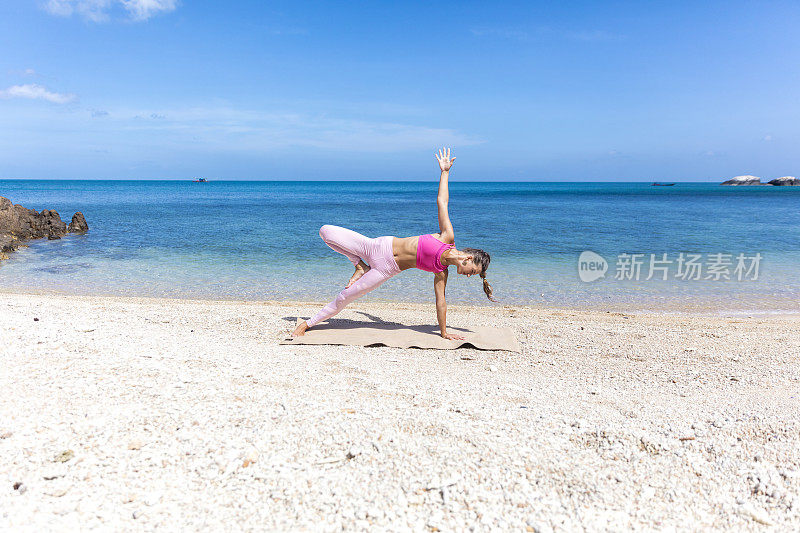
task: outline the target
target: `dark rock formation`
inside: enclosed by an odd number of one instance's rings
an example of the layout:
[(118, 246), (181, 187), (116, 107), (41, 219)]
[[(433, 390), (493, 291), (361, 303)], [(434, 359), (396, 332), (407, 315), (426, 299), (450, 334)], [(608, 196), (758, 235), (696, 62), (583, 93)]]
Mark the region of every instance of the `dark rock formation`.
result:
[(86, 221), (82, 212), (76, 212), (73, 216), (68, 228), (68, 233), (86, 233), (89, 229)]
[(67, 224), (62, 221), (58, 213), (53, 210), (44, 210), (39, 213), (34, 210), (26, 208), (20, 205), (14, 205), (6, 198), (0, 196), (0, 259), (5, 258), (7, 253), (15, 250), (22, 241), (44, 238), (53, 239), (58, 239), (70, 232), (84, 233), (88, 230), (88, 226), (82, 213), (75, 213), (68, 229)]
[(769, 181), (768, 184), (776, 186), (800, 186), (800, 181), (796, 177), (790, 176), (785, 176), (783, 177), (777, 178)]
[(9, 235), (0, 234), (0, 260), (7, 258), (7, 254), (15, 250), (16, 248), (15, 243), (15, 239)]
[(748, 175), (744, 175), (742, 176), (737, 176), (733, 178), (722, 183), (721, 185), (739, 186), (748, 185), (762, 185), (760, 178), (754, 176)]

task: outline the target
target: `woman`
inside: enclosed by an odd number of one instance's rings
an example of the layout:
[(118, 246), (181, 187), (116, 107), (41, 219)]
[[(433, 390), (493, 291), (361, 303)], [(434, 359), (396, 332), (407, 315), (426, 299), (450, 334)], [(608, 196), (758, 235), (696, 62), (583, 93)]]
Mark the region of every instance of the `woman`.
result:
[(458, 251), (454, 245), (454, 232), (448, 213), (449, 194), (448, 189), (449, 171), (454, 161), (448, 148), (439, 150), (436, 156), (441, 170), (441, 174), (437, 201), (440, 232), (404, 238), (385, 236), (372, 239), (351, 230), (337, 226), (323, 225), (319, 234), (328, 246), (347, 257), (355, 265), (355, 272), (347, 285), (336, 298), (311, 318), (298, 325), (292, 335), (303, 335), (307, 329), (335, 315), (355, 299), (376, 288), (390, 278), (404, 270), (414, 267), (434, 273), (434, 289), (438, 322), (442, 338), (464, 340), (463, 336), (447, 333), (445, 291), (448, 275), (447, 266), (455, 265), (458, 273), (468, 277), (478, 273), (483, 280), (483, 288), (488, 298), (493, 301), (492, 289), (485, 276), (490, 262), (489, 254), (480, 249), (468, 248)]

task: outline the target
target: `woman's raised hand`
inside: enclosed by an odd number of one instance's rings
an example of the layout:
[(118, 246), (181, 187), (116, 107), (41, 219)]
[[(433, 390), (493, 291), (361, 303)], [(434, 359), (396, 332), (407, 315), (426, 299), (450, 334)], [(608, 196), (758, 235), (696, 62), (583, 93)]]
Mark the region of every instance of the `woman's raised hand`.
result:
[(456, 157), (450, 158), (450, 148), (441, 148), (435, 156), (439, 163), (440, 168), (442, 172), (449, 171)]

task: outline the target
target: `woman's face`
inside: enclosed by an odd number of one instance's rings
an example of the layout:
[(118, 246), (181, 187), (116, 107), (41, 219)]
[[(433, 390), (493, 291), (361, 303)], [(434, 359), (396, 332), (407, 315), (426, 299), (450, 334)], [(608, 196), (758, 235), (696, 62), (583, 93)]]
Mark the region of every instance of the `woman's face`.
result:
[(468, 276), (468, 277), (476, 274), (480, 274), (481, 270), (481, 266), (475, 264), (472, 260), (473, 255), (459, 261), (457, 265), (457, 273)]

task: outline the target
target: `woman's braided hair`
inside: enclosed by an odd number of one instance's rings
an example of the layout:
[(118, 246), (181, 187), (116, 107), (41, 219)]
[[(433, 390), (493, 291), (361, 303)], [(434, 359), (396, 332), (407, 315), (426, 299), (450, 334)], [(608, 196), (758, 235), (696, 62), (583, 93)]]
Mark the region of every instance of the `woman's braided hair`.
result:
[(493, 296), (493, 291), (491, 286), (485, 276), (490, 263), (490, 255), (486, 252), (480, 249), (472, 248), (465, 248), (460, 251), (473, 256), (472, 261), (477, 265), (481, 266), (480, 276), (483, 281), (483, 289), (486, 294), (488, 299), (494, 302), (498, 302)]

